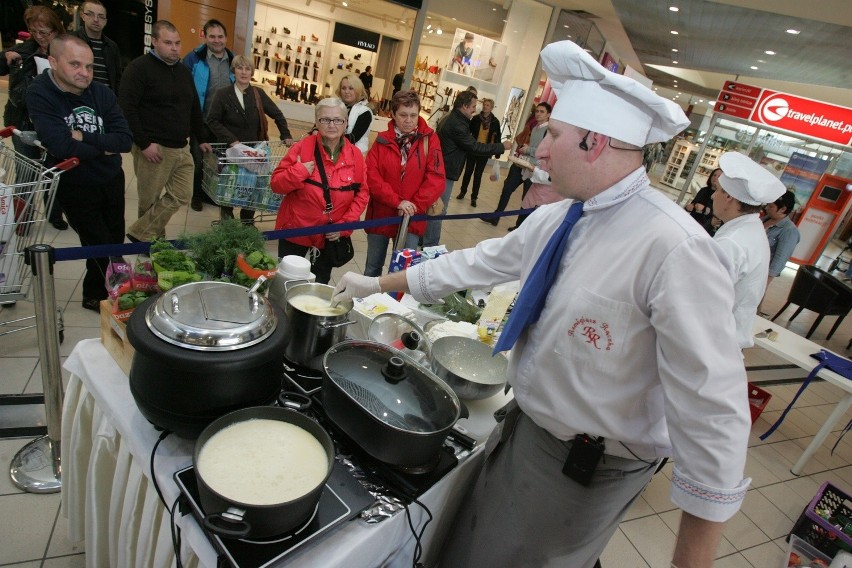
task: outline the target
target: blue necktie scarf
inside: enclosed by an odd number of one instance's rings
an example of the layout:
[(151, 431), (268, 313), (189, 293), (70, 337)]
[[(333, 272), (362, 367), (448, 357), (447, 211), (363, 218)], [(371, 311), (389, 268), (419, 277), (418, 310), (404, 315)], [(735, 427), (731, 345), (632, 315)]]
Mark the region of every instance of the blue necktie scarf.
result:
[(564, 219), (552, 236), (540, 255), (516, 299), (514, 307), (494, 349), (494, 354), (511, 349), (524, 329), (538, 321), (549, 291), (556, 278), (570, 233), (582, 214), (583, 202), (575, 201), (570, 207)]

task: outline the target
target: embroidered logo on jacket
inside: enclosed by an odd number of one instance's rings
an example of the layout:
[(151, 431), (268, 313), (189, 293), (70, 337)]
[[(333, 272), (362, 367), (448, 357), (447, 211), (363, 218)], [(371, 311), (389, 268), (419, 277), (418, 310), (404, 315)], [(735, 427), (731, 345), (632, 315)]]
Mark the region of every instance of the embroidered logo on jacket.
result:
[(597, 320), (587, 317), (581, 317), (576, 319), (566, 334), (570, 337), (575, 337), (598, 350), (610, 351), (613, 346), (613, 339), (610, 330), (610, 326), (605, 322), (598, 322)]

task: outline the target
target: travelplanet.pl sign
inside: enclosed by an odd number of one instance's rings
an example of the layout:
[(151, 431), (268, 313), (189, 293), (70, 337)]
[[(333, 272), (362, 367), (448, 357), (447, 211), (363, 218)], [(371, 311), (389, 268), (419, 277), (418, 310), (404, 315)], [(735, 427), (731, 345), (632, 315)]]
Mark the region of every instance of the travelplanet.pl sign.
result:
[[(849, 146), (852, 142), (852, 109), (789, 94), (731, 82), (727, 82), (720, 93), (716, 108), (719, 112), (745, 118), (748, 114), (751, 121), (796, 133), (812, 138)], [(738, 93), (738, 89), (746, 89), (751, 97), (756, 95), (756, 104), (744, 104), (738, 100), (732, 100), (730, 92)], [(719, 102), (733, 103), (727, 108), (719, 108)]]

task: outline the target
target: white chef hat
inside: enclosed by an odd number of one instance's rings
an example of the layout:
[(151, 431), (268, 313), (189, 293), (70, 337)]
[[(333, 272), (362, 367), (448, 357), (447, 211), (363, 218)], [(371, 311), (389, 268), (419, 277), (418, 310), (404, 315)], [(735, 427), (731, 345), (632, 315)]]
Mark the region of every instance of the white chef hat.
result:
[(759, 205), (773, 202), (786, 192), (786, 188), (781, 181), (764, 168), (743, 154), (736, 152), (728, 152), (719, 157), (719, 166), (722, 171), (718, 181), (724, 191), (742, 203), (750, 205)]
[(667, 141), (688, 126), (690, 122), (680, 107), (672, 101), (663, 98), (631, 78), (608, 71), (578, 45), (570, 41), (562, 41), (548, 44), (541, 52), (542, 65), (557, 95), (557, 101), (550, 117), (555, 119), (638, 146)]

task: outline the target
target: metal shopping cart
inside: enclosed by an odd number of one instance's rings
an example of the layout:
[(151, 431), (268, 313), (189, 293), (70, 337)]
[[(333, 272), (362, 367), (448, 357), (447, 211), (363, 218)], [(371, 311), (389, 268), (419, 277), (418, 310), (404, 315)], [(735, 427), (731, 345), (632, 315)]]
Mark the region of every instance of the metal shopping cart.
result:
[[(11, 126), (0, 130), (0, 304), (6, 309), (27, 298), (32, 277), (31, 272), (25, 266), (25, 251), (28, 246), (43, 242), (46, 227), (47, 215), (55, 196), (60, 174), (78, 164), (78, 160), (73, 158), (49, 168), (16, 152), (6, 140), (14, 134), (30, 145), (41, 147), (33, 132), (21, 132)], [(35, 328), (35, 324), (26, 325), (27, 320), (34, 320), (34, 315), (0, 323), (0, 328), (7, 328), (0, 336)], [(57, 312), (60, 341), (63, 336), (62, 314)]]
[(238, 155), (226, 144), (211, 144), (213, 152), (204, 155), (203, 166), (202, 189), (218, 205), (228, 207), (238, 207), (250, 209), (261, 213), (260, 221), (265, 213), (277, 214), (283, 196), (272, 192), (270, 188), (270, 177), (272, 172), (286, 153), (288, 148), (283, 141), (244, 142), (243, 144), (255, 150), (247, 155)]

